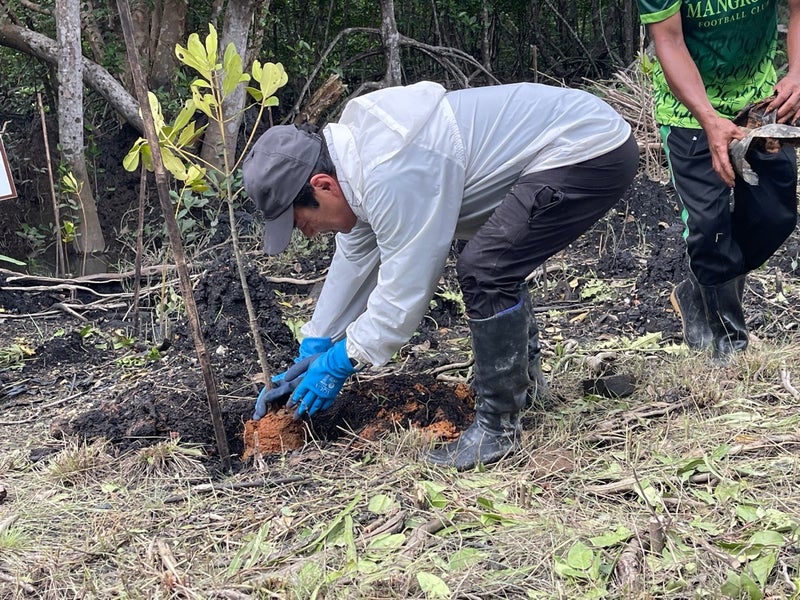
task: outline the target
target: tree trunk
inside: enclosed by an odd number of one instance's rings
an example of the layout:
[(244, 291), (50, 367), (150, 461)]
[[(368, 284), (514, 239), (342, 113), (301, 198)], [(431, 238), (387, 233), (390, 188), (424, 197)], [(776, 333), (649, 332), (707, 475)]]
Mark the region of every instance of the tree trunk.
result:
[(400, 38), (395, 17), (394, 0), (381, 0), (381, 12), (382, 16), (381, 25), (381, 37), (384, 47), (384, 51), (386, 63), (386, 70), (383, 84), (387, 87), (402, 85), (402, 64), (400, 50)]
[[(149, 70), (151, 60), (149, 43), (150, 37), (151, 6), (149, 0), (133, 0), (131, 3), (131, 12), (135, 44), (143, 70), (147, 73)], [(131, 67), (125, 62), (124, 67), (126, 71)]]
[(58, 69), (59, 97), (58, 106), (59, 141), (63, 163), (67, 165), (78, 184), (80, 208), (77, 216), (79, 220), (77, 230), (76, 247), (85, 253), (104, 251), (105, 244), (85, 163), (83, 129), (83, 62), (81, 49), (80, 0), (56, 0), (56, 20), (59, 54)]
[[(162, 0), (162, 18), (154, 24), (156, 37), (152, 58), (149, 81), (151, 88), (156, 89), (162, 87), (171, 88), (175, 73), (179, 63), (175, 51), (176, 44), (185, 43), (186, 33), (186, 22), (187, 4), (186, 0)], [(163, 15), (168, 15), (168, 18), (163, 18)]]
[[(118, 81), (113, 78), (104, 68), (83, 57), (83, 81), (94, 90), (103, 96), (110, 106), (120, 114), (123, 119), (142, 134), (144, 130), (137, 102)], [(59, 50), (55, 41), (43, 35), (19, 26), (8, 24), (0, 24), (0, 45), (8, 47), (39, 58), (51, 65), (58, 66), (59, 62)]]
[(492, 58), (492, 25), (490, 12), (486, 0), (483, 0), (481, 11), (481, 47), (482, 63), (485, 70), (492, 73), (492, 66), (491, 62)]
[[(208, 127), (204, 139), (200, 157), (224, 173), (223, 148), (228, 157), (235, 157), (239, 129), (241, 124), (246, 96), (244, 86), (239, 86), (223, 102), (224, 125), (222, 130), (218, 127)], [(219, 45), (219, 51), (221, 56), (229, 43), (233, 43), (241, 57), (245, 68), (249, 65), (248, 38), (258, 0), (230, 0), (225, 11), (221, 39)]]
[(627, 65), (632, 63), (636, 55), (635, 39), (633, 23), (634, 23), (636, 14), (633, 8), (631, 0), (623, 0), (622, 4), (621, 13), (623, 34), (624, 62)]

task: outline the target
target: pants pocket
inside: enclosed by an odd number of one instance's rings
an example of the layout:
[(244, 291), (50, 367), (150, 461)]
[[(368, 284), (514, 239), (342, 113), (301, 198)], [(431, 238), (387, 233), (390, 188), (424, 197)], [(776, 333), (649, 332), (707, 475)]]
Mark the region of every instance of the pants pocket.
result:
[(544, 186), (538, 191), (534, 197), (528, 219), (529, 228), (533, 226), (535, 218), (544, 212), (553, 208), (559, 204), (564, 198), (564, 193), (550, 186)]

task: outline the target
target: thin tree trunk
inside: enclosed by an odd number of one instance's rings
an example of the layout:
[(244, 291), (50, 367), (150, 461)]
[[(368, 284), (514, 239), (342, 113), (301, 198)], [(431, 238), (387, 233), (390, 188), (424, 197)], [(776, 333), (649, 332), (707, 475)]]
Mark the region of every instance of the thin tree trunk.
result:
[(152, 88), (166, 87), (171, 88), (178, 65), (178, 61), (175, 52), (176, 44), (185, 42), (186, 32), (186, 22), (187, 4), (186, 0), (162, 0), (162, 15), (169, 15), (169, 18), (161, 18), (154, 26), (157, 30), (157, 36), (153, 53), (149, 81)]
[(83, 59), (81, 49), (80, 0), (56, 0), (57, 32), (59, 52), (58, 71), (59, 90), (58, 95), (58, 108), (59, 140), (63, 162), (67, 165), (77, 182), (80, 206), (77, 216), (79, 220), (77, 230), (76, 247), (84, 253), (104, 251), (105, 244), (89, 179), (84, 155), (83, 118)]
[(400, 50), (400, 36), (397, 27), (394, 6), (394, 0), (381, 0), (381, 12), (382, 16), (381, 25), (381, 36), (384, 47), (384, 51), (386, 63), (386, 70), (383, 83), (387, 87), (401, 85), (402, 81), (402, 64)]
[[(241, 124), (246, 97), (244, 86), (239, 86), (223, 101), (224, 128), (211, 127), (206, 131), (200, 157), (224, 173), (223, 149), (234, 164), (239, 130)], [(257, 4), (257, 0), (230, 0), (225, 11), (222, 34), (218, 50), (223, 53), (228, 44), (232, 43), (241, 57), (244, 64), (249, 64), (248, 47), (248, 38)]]
[(492, 35), (491, 18), (487, 1), (483, 0), (481, 11), (481, 45), (482, 63), (485, 70), (492, 73), (492, 67), (491, 63), (492, 55), (492, 48), (491, 39)]

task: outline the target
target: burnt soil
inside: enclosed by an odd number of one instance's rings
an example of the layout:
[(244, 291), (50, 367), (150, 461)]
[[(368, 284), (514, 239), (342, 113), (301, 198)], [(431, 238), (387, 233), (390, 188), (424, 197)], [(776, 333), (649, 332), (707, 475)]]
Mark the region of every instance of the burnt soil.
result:
[[(156, 317), (159, 293), (144, 294), (140, 305), (142, 327), (136, 336), (130, 299), (131, 280), (119, 277), (83, 279), (76, 286), (50, 279), (17, 277), (5, 270), (0, 275), (0, 348), (16, 347), (25, 357), (21, 366), (0, 369), (0, 401), (4, 432), (1, 451), (25, 444), (34, 460), (59, 447), (57, 440), (106, 438), (121, 451), (152, 444), (174, 436), (205, 447), (213, 464), (219, 457), (192, 333), (180, 311), (174, 310), (175, 292), (172, 307), (160, 321)], [(310, 422), (295, 422), (283, 410), (272, 413), (258, 424), (249, 421), (261, 382), (261, 371), (250, 330), (238, 273), (229, 248), (223, 243), (212, 257), (192, 261), (194, 295), (219, 397), (228, 443), (237, 465), (244, 465), (253, 453), (254, 431), (263, 457), (310, 443), (327, 444), (342, 437), (374, 439), (392, 430), (417, 428), (433, 439), (452, 439), (471, 422), (473, 399), (468, 387), (454, 379), (469, 375), (467, 368), (445, 368), (469, 360), (468, 330), (456, 302), (438, 294), (414, 336), (385, 369), (366, 371), (345, 386), (333, 407)], [(673, 283), (682, 279), (686, 269), (679, 211), (670, 187), (640, 176), (614, 209), (568, 249), (548, 261), (530, 280), (544, 351), (545, 368), (564, 339), (584, 345), (621, 336), (634, 338), (660, 331), (662, 344), (680, 343), (680, 324), (667, 299)], [(298, 348), (287, 321), (310, 316), (316, 287), (310, 283), (324, 275), (329, 250), (305, 256), (278, 273), (267, 271), (256, 252), (248, 256), (247, 277), (270, 372), (285, 370)], [(770, 338), (763, 288), (754, 278), (746, 298), (746, 317), (754, 335)], [(770, 275), (796, 274), (798, 244), (796, 234), (764, 268)], [(442, 280), (440, 290), (456, 290), (453, 267), (458, 248), (456, 244)], [(160, 270), (144, 279), (143, 289), (159, 288)], [(569, 401), (573, 391), (556, 389), (554, 401)]]

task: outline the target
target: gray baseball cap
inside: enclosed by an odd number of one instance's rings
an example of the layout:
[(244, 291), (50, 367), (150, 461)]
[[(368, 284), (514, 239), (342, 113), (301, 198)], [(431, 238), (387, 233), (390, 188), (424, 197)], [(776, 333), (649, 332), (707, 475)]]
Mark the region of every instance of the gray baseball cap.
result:
[(258, 139), (244, 160), (242, 168), (244, 189), (266, 218), (263, 239), (264, 253), (271, 255), (283, 252), (289, 243), (294, 225), (294, 213), (292, 204), (303, 186), (309, 179), (320, 155), (322, 140), (319, 135), (300, 129), (293, 125), (278, 125), (270, 128)]

